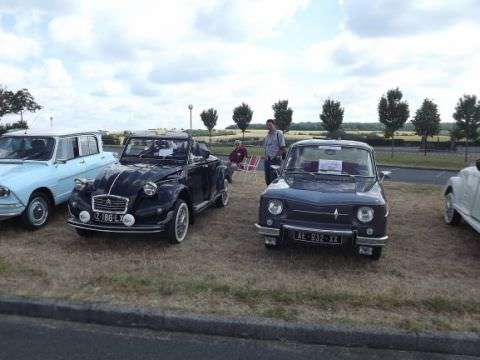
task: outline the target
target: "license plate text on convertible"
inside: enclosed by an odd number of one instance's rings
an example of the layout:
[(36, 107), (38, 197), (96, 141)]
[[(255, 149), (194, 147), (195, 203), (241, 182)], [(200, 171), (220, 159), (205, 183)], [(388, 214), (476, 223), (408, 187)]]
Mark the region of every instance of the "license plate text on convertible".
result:
[(294, 231), (294, 240), (314, 243), (338, 245), (342, 243), (341, 237), (337, 235), (323, 234), (313, 232), (306, 232)]
[(97, 221), (107, 223), (121, 223), (124, 215), (118, 214), (102, 213), (98, 212), (94, 212), (94, 220)]

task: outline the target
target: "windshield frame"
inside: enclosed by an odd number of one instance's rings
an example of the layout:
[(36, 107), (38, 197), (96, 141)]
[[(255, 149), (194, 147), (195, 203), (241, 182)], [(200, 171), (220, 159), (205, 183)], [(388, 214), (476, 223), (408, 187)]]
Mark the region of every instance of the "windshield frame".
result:
[[(301, 144), (292, 146), (289, 150), (285, 161), (283, 161), (281, 169), (281, 176), (284, 177), (288, 174), (297, 173), (306, 173), (314, 175), (310, 177), (315, 180), (316, 175), (337, 176), (347, 176), (354, 179), (378, 179), (377, 168), (375, 164), (375, 159), (373, 151), (364, 147), (347, 144)], [(369, 154), (371, 168), (372, 170), (372, 175), (355, 175), (344, 172), (339, 173), (335, 172), (324, 171), (310, 172), (305, 170), (293, 168), (294, 169), (287, 169), (287, 164), (295, 149), (300, 148), (307, 148), (311, 147), (314, 148), (323, 147), (337, 147), (346, 148), (357, 149), (365, 151)]]
[[(149, 136), (131, 136), (133, 137), (128, 137), (125, 143), (120, 157), (120, 162), (125, 161), (130, 163), (139, 162), (149, 163), (152, 162), (160, 162), (164, 161), (168, 162), (173, 163), (181, 162), (187, 164), (192, 143), (190, 138), (169, 137)], [(127, 154), (127, 148), (130, 142), (135, 139), (146, 140), (152, 140), (183, 141), (187, 142), (187, 149), (186, 153), (185, 158), (175, 158), (163, 156), (153, 157), (149, 156), (141, 157), (137, 155), (131, 155)]]
[(56, 153), (57, 141), (57, 137), (48, 135), (21, 135), (10, 135), (7, 133), (0, 136), (0, 139), (4, 139), (8, 138), (15, 139), (24, 139), (28, 138), (52, 140), (52, 146), (47, 159), (37, 159), (15, 158), (8, 158), (0, 157), (0, 161), (3, 162), (7, 161), (8, 162), (31, 162), (29, 161), (36, 162), (47, 162), (52, 161)]

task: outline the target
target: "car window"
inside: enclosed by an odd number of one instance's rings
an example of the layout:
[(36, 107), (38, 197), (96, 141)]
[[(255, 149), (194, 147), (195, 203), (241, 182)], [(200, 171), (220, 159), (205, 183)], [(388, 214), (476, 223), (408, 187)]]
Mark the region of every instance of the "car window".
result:
[(177, 159), (182, 160), (187, 157), (188, 141), (180, 139), (154, 138), (130, 138), (127, 143), (123, 156), (132, 157), (156, 159)]
[(91, 135), (81, 135), (80, 137), (79, 135), (79, 140), (80, 156), (86, 156), (96, 154), (99, 152), (98, 147), (98, 145), (96, 137)]
[(331, 146), (299, 146), (292, 149), (286, 164), (286, 169), (295, 169), (310, 172), (319, 172), (346, 173), (351, 175), (370, 176), (374, 175), (370, 153), (364, 149), (353, 147)]
[(0, 138), (0, 158), (5, 159), (15, 159), (30, 160), (47, 161), (52, 157), (55, 141), (53, 138), (45, 137), (39, 137), (27, 136), (23, 137), (17, 136), (6, 136)]
[(56, 158), (58, 160), (69, 160), (80, 157), (79, 156), (79, 152), (78, 141), (77, 137), (66, 137), (60, 139), (59, 142)]

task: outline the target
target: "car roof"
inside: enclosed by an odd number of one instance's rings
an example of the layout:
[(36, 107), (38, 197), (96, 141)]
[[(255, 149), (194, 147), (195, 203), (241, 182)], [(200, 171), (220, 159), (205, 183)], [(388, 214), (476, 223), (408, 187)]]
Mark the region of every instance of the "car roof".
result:
[(96, 130), (88, 131), (71, 130), (61, 129), (16, 129), (18, 130), (8, 131), (2, 135), (5, 136), (68, 136), (86, 134), (100, 134), (100, 131), (94, 131)]
[(291, 147), (298, 146), (341, 146), (356, 147), (371, 151), (373, 151), (372, 147), (366, 143), (357, 141), (347, 140), (323, 139), (310, 139), (306, 140), (301, 140), (294, 143)]

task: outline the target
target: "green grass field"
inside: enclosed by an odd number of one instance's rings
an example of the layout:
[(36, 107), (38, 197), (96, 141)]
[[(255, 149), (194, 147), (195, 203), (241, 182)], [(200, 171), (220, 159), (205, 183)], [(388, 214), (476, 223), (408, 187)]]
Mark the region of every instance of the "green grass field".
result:
[[(376, 159), (378, 164), (387, 165), (397, 165), (421, 167), (442, 168), (456, 170), (458, 170), (472, 163), (475, 159), (471, 158), (467, 164), (464, 160), (463, 156), (448, 155), (428, 154), (425, 156), (421, 153), (414, 153), (410, 154), (398, 152), (394, 154), (393, 158), (390, 157), (390, 152), (382, 152), (376, 151)], [(232, 146), (222, 146), (212, 145), (210, 148), (212, 154), (219, 156), (228, 156), (232, 150)], [(251, 155), (263, 156), (265, 150), (261, 147), (247, 147), (248, 154)]]

